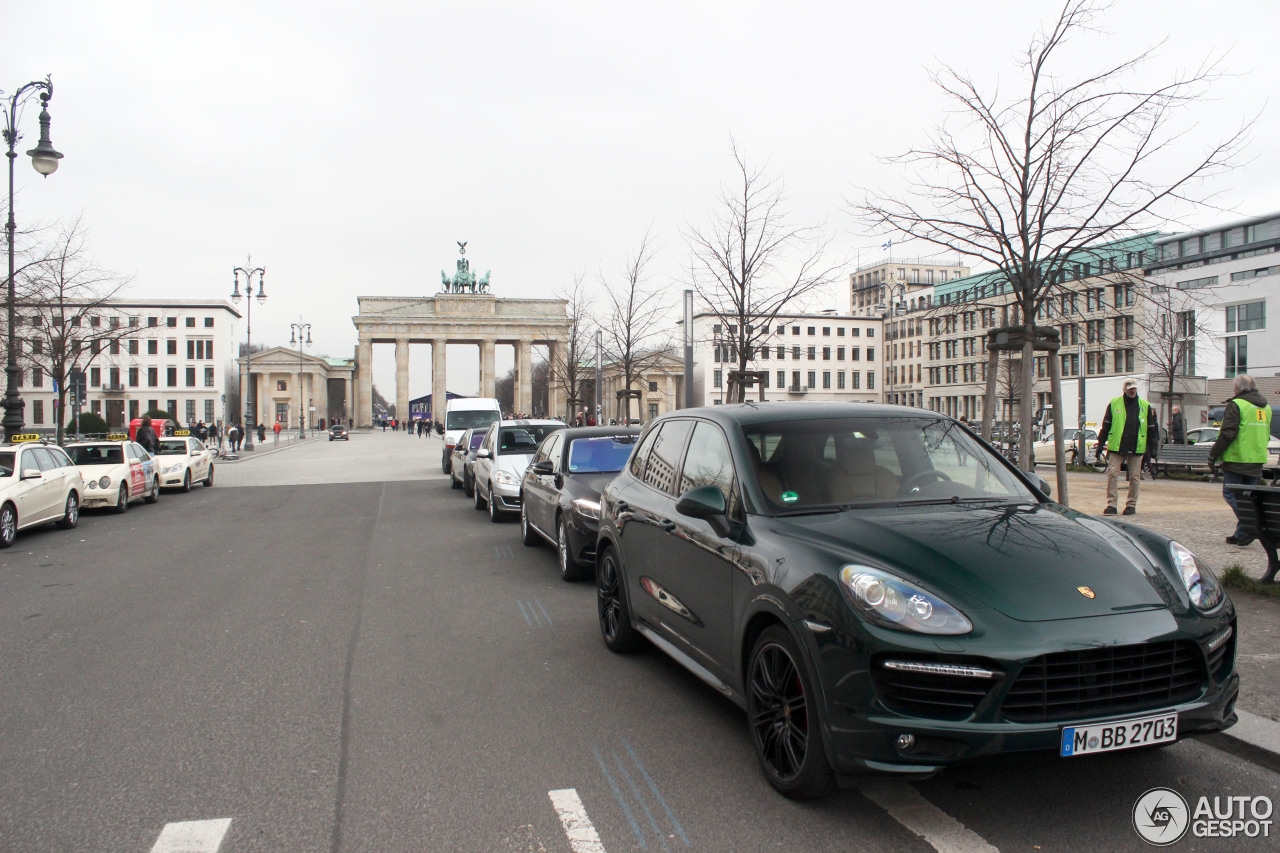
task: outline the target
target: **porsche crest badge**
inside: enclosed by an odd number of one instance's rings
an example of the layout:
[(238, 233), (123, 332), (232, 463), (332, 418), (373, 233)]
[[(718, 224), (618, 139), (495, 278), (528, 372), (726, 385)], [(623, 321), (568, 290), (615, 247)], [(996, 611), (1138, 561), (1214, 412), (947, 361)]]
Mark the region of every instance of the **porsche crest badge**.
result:
[(1090, 587), (1086, 586), (1077, 587), (1078, 592), (1085, 597), (1091, 599), (1095, 598), (1095, 593)]

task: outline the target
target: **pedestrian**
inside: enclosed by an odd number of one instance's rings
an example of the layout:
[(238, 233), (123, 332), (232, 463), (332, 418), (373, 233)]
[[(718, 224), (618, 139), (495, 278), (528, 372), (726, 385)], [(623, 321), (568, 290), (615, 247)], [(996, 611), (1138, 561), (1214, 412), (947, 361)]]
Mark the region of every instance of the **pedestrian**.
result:
[(1229, 545), (1248, 546), (1256, 537), (1245, 532), (1241, 526), (1236, 494), (1230, 485), (1258, 485), (1261, 481), (1262, 470), (1268, 458), (1268, 446), (1273, 411), (1257, 389), (1255, 381), (1250, 374), (1239, 374), (1234, 379), (1233, 388), (1235, 395), (1226, 404), (1219, 433), (1209, 453), (1211, 465), (1217, 460), (1222, 471), (1223, 481), (1223, 497), (1237, 517), (1236, 530), (1224, 540)]
[(208, 429), (202, 420), (197, 422), (194, 432), (197, 438), (203, 442), (208, 439)]
[(1123, 383), (1122, 395), (1112, 400), (1104, 416), (1097, 441), (1098, 452), (1105, 443), (1109, 453), (1107, 472), (1107, 504), (1103, 515), (1117, 515), (1118, 481), (1122, 464), (1126, 468), (1129, 484), (1124, 515), (1135, 515), (1139, 495), (1143, 457), (1149, 446), (1153, 447), (1159, 442), (1159, 430), (1155, 414), (1147, 400), (1138, 397), (1137, 380), (1128, 377)]
[(281, 426), (279, 421), (276, 421), (273, 425), (273, 443), (278, 445), (281, 431)]
[(260, 421), (257, 426), (258, 439), (260, 444), (265, 442), (265, 434), (266, 432), (265, 427)]
[(1170, 423), (1170, 439), (1173, 444), (1182, 445), (1186, 443), (1186, 429), (1185, 420), (1179, 406), (1173, 406)]
[(227, 428), (227, 436), (232, 454), (239, 452), (241, 431), (237, 424), (233, 423)]
[(158, 438), (152, 426), (152, 419), (148, 416), (144, 416), (141, 421), (135, 433), (135, 441), (151, 454), (154, 456), (158, 454), (159, 448)]
[(206, 444), (216, 448), (220, 451), (221, 444), (218, 427), (216, 423), (208, 424)]

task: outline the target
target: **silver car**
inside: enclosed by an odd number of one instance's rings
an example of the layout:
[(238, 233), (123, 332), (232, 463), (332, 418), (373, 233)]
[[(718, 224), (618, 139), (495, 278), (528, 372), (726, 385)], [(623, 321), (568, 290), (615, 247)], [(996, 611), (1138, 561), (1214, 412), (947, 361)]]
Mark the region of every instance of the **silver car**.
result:
[(520, 491), (523, 474), (532, 460), (538, 445), (545, 436), (557, 430), (564, 429), (566, 424), (557, 420), (508, 420), (496, 422), (490, 426), (476, 452), (472, 478), (474, 507), (478, 510), (488, 508), (490, 521), (499, 522), (503, 516), (520, 510)]

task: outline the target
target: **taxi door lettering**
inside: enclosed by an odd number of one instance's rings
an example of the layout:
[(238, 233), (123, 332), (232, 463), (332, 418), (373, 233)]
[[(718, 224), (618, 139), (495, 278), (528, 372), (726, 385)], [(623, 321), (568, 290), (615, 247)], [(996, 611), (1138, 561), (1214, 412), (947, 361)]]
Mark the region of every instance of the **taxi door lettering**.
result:
[(131, 494), (141, 494), (144, 488), (143, 475), (143, 469), (141, 463), (136, 463), (130, 466), (130, 474)]

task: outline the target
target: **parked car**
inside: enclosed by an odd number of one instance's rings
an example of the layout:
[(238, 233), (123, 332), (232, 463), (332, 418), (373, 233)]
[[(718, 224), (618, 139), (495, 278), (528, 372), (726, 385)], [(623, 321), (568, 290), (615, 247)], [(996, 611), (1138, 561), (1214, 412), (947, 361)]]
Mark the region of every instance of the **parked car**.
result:
[(18, 531), (52, 522), (64, 529), (74, 528), (78, 524), (84, 487), (81, 473), (63, 449), (53, 445), (45, 445), (37, 434), (14, 435), (13, 441), (0, 443), (0, 549), (14, 545)]
[(335, 423), (329, 427), (328, 434), (329, 441), (340, 440), (349, 441), (349, 435), (348, 428), (344, 425), (340, 423)]
[(492, 424), (501, 420), (502, 415), (499, 401), (495, 398), (472, 397), (447, 399), (444, 409), (442, 464), (442, 473), (450, 474), (451, 455), (461, 433), (468, 429), (485, 430)]
[(476, 453), (485, 436), (486, 429), (468, 429), (463, 432), (456, 441), (451, 457), (450, 472), (451, 488), (462, 488), (468, 497), (473, 496), (473, 469)]
[(83, 508), (112, 507), (119, 513), (126, 512), (130, 502), (141, 499), (153, 504), (158, 501), (160, 490), (158, 471), (155, 460), (142, 446), (131, 440), (124, 434), (109, 434), (105, 440), (73, 443), (66, 446), (67, 452), (84, 477)]
[(636, 649), (645, 639), (743, 708), (758, 761), (768, 782), (787, 797), (817, 797), (864, 771), (926, 776), (954, 764), (997, 754), (1055, 753), (1065, 759), (1106, 751), (1158, 745), (1236, 723), (1235, 611), (1212, 571), (1184, 546), (1150, 530), (1077, 512), (1052, 502), (1044, 479), (1019, 472), (943, 414), (868, 404), (773, 403), (679, 410), (659, 417), (645, 430), (624, 471), (603, 489), (597, 560), (597, 607), (603, 642), (616, 653)]
[(508, 420), (495, 422), (487, 430), (472, 465), (473, 500), (476, 510), (488, 508), (490, 521), (497, 522), (505, 515), (519, 510), (521, 479), (537, 448), (538, 444), (547, 434), (566, 427), (562, 421), (547, 420)]
[(212, 454), (200, 440), (190, 435), (188, 430), (176, 430), (174, 437), (160, 437), (159, 442), (159, 452), (156, 458), (157, 472), (160, 488), (179, 488), (184, 492), (189, 492), (194, 480), (202, 483), (206, 488), (212, 487), (214, 480), (214, 466)]
[(1198, 429), (1188, 430), (1186, 437), (1186, 444), (1192, 445), (1197, 444), (1213, 444), (1221, 430), (1216, 427), (1207, 427)]
[[(1052, 432), (1048, 432), (1043, 440), (1032, 443), (1032, 464), (1055, 464), (1055, 438)], [(1078, 449), (1076, 445), (1078, 435), (1080, 431), (1078, 428), (1063, 428), (1064, 443), (1064, 455), (1068, 465), (1077, 465)], [(1098, 438), (1096, 431), (1085, 428), (1086, 458)]]
[(520, 492), (521, 531), (523, 544), (533, 546), (544, 540), (556, 547), (561, 577), (567, 581), (579, 580), (590, 574), (593, 565), (598, 531), (600, 491), (623, 468), (641, 430), (633, 426), (560, 429), (544, 438), (523, 477)]

